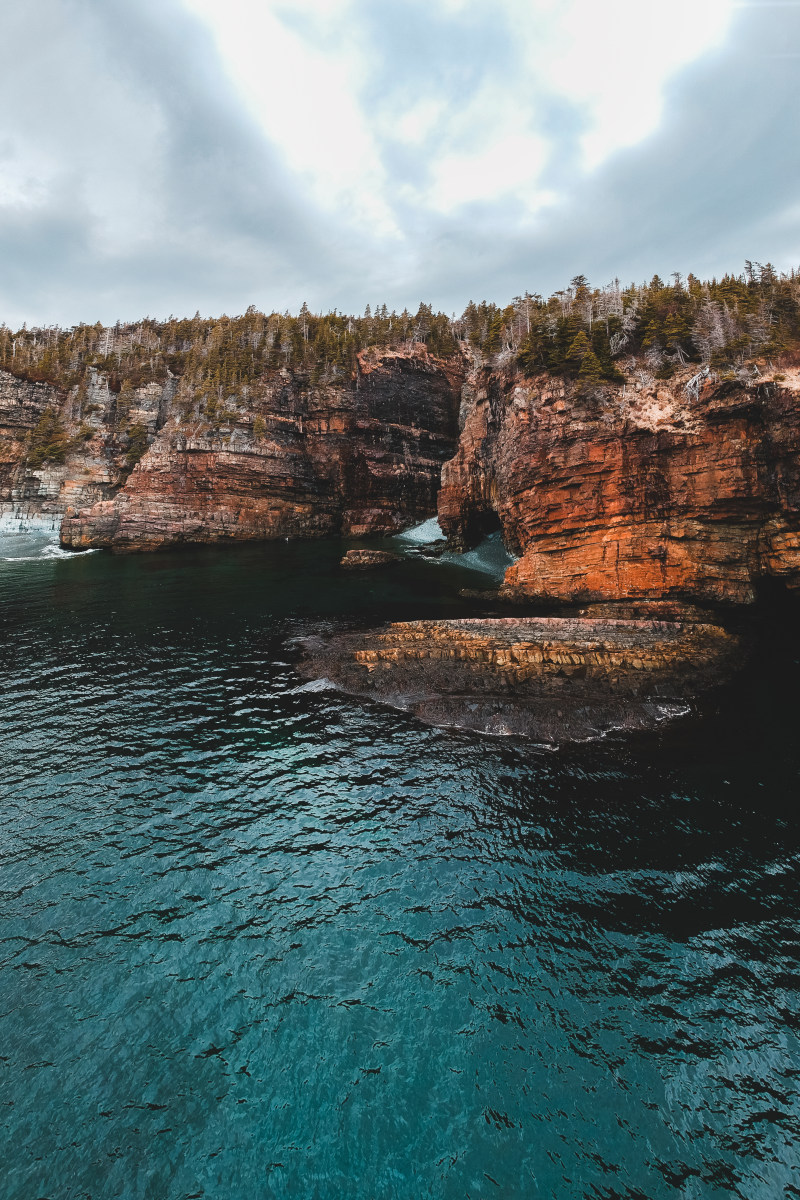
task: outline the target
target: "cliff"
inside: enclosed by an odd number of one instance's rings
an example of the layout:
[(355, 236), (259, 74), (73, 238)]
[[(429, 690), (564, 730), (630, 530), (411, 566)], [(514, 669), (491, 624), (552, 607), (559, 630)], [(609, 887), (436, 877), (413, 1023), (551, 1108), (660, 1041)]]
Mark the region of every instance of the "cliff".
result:
[(441, 465), (453, 454), (460, 379), (458, 370), (428, 355), (423, 346), (404, 351), (361, 352), (355, 379), (346, 383), (309, 385), (308, 376), (285, 369), (266, 375), (254, 385), (226, 398), (226, 409), (211, 423), (180, 413), (180, 389), (148, 449), (115, 496), (78, 511), (68, 510), (61, 529), (62, 544), (69, 547), (107, 546), (118, 552), (149, 550), (174, 543), (393, 533), (435, 512)]
[(720, 380), (712, 373), (694, 382), (691, 367), (659, 381), (638, 366), (622, 384), (596, 384), (542, 372), (529, 376), (468, 351), (442, 359), (416, 344), (400, 349), (372, 348), (359, 352), (352, 377), (314, 383), (303, 370), (268, 369), (253, 383), (229, 390), (221, 408), (199, 410), (179, 376), (115, 389), (111, 376), (92, 368), (81, 384), (62, 388), (0, 372), (0, 512), (63, 518), (62, 542), (71, 547), (106, 546), (118, 551), (147, 550), (181, 542), (391, 533), (436, 512), (451, 543), (466, 548), (498, 525), (509, 548), (521, 557), (506, 573), (505, 595), (540, 601), (602, 601), (672, 597), (711, 603), (750, 604), (761, 578), (772, 576), (800, 588), (800, 371), (791, 367)]
[(47, 518), (58, 524), (69, 505), (89, 505), (112, 495), (124, 479), (131, 440), (126, 431), (131, 421), (155, 431), (164, 389), (154, 384), (130, 392), (125, 423), (119, 420), (118, 397), (109, 389), (107, 379), (92, 370), (82, 387), (62, 388), (46, 382), (29, 380), (0, 369), (0, 515), (21, 518)]
[(354, 376), (341, 382), (312, 384), (307, 373), (284, 368), (265, 372), (255, 383), (227, 391), (223, 408), (199, 414), (178, 377), (113, 392), (108, 377), (92, 371), (89, 385), (68, 390), (0, 375), (0, 501), (7, 511), (30, 515), (65, 513), (61, 542), (69, 547), (107, 546), (117, 551), (149, 550), (178, 542), (392, 533), (434, 513), (442, 463), (454, 453), (462, 371), (459, 363), (437, 359), (417, 344), (402, 351), (361, 351)]
[(508, 547), (521, 557), (506, 573), (506, 596), (547, 601), (593, 601), (677, 597), (709, 603), (752, 603), (760, 578), (781, 577), (790, 588), (800, 588), (800, 371), (788, 368), (777, 374), (764, 370), (720, 380), (711, 372), (693, 380), (696, 369), (685, 368), (668, 380), (658, 380), (640, 368), (623, 384), (589, 384), (543, 373), (527, 379), (513, 370), (475, 368), (464, 394), (469, 395), (458, 452), (445, 467), (439, 501), (439, 522), (452, 542), (465, 548), (498, 524)]
[(581, 275), (547, 300), (526, 294), (505, 307), (470, 303), (460, 318), (421, 305), (415, 316), (367, 306), (364, 315), (263, 313), (122, 324), (12, 330), (0, 327), (0, 513), (65, 515), (61, 535), (65, 546), (145, 550), (182, 542), (391, 533), (436, 512), (437, 491), (440, 521), (452, 544), (467, 547), (495, 527), (519, 558), (506, 577), (507, 596), (547, 602), (691, 598), (707, 603), (749, 604), (763, 578), (777, 576), (796, 589), (800, 575), (800, 372), (800, 275), (749, 262), (743, 275), (702, 282), (697, 277), (592, 289)]

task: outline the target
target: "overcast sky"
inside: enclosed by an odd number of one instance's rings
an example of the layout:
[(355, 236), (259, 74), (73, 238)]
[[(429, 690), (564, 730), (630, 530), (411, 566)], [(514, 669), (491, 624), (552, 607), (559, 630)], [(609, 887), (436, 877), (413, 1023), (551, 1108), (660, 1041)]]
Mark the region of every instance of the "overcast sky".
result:
[(4, 0), (0, 63), (0, 318), (10, 324), (94, 321), (264, 308), (362, 311), (366, 303), (415, 307), (420, 299), (459, 312), (470, 298), (504, 302), (526, 289), (547, 294), (582, 272), (598, 285), (617, 275), (625, 282), (677, 271), (710, 274), (741, 269), (744, 258), (800, 266), (800, 1), (780, 0), (268, 0)]

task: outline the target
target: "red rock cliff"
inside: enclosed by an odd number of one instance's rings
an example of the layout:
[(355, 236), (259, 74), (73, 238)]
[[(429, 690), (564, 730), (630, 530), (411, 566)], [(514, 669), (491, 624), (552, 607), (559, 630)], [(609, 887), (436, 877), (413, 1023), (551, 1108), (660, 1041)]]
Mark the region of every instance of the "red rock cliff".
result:
[(125, 459), (131, 442), (124, 428), (132, 421), (154, 434), (165, 394), (168, 398), (173, 388), (153, 385), (129, 391), (125, 401), (125, 422), (120, 422), (120, 398), (109, 389), (107, 380), (96, 372), (89, 371), (85, 385), (66, 390), (44, 382), (31, 381), (0, 370), (0, 517), (41, 518), (59, 522), (68, 505), (89, 505), (112, 495), (125, 477)]
[(359, 354), (357, 378), (346, 384), (310, 385), (308, 377), (285, 370), (266, 376), (255, 387), (229, 399), (214, 424), (185, 418), (180, 409), (180, 393), (166, 406), (166, 419), (117, 495), (66, 515), (61, 528), (62, 544), (73, 547), (108, 546), (117, 551), (151, 550), (172, 543), (391, 533), (435, 513), (441, 466), (455, 452), (462, 371), (459, 361), (443, 362), (418, 345), (402, 351), (366, 351)]
[(507, 546), (522, 557), (506, 572), (506, 591), (521, 597), (563, 601), (682, 597), (711, 602), (750, 603), (760, 577), (777, 575), (793, 588), (800, 588), (800, 371), (789, 370), (775, 382), (768, 373), (747, 383), (734, 379), (687, 388), (689, 370), (665, 383), (642, 375), (624, 386), (584, 388), (544, 374), (533, 379), (478, 368), (473, 375), (458, 453), (445, 467), (439, 501), (439, 522), (452, 541), (468, 546), (486, 529), (500, 523)]

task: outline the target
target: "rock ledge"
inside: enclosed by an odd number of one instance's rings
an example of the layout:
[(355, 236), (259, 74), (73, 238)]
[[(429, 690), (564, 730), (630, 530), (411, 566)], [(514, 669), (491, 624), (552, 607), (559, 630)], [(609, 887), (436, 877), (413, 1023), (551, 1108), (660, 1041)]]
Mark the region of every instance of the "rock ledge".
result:
[(719, 626), (702, 621), (603, 617), (500, 617), (394, 623), (378, 629), (307, 641), (300, 673), (307, 678), (326, 678), (349, 694), (403, 708), (430, 724), (467, 728), (486, 733), (524, 736), (546, 744), (589, 739), (612, 731), (653, 728), (665, 720), (690, 712), (695, 698), (731, 673), (740, 651), (739, 639)]

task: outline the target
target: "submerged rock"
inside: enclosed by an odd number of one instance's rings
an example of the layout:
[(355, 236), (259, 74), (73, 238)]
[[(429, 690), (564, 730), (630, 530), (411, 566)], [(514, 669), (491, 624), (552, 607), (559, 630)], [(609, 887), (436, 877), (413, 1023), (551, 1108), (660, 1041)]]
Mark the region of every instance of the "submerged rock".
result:
[(351, 570), (364, 570), (382, 567), (395, 564), (400, 561), (400, 556), (391, 552), (367, 549), (353, 549), (346, 552), (340, 562), (340, 567)]
[(300, 672), (305, 678), (326, 678), (349, 694), (403, 708), (430, 724), (460, 727), (486, 733), (524, 736), (546, 744), (589, 739), (616, 730), (647, 729), (691, 711), (693, 699), (731, 673), (741, 650), (739, 640), (724, 628), (690, 616), (685, 620), (623, 617), (502, 617), (393, 623), (378, 629), (306, 641)]

